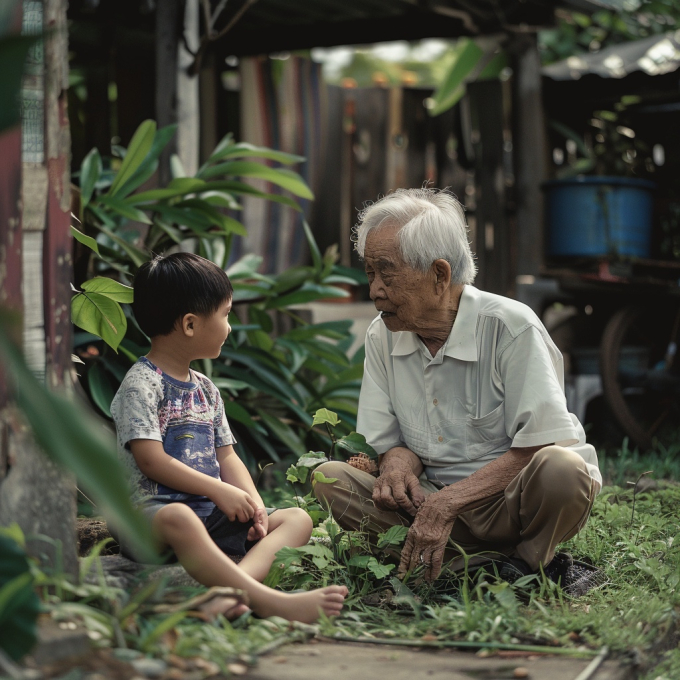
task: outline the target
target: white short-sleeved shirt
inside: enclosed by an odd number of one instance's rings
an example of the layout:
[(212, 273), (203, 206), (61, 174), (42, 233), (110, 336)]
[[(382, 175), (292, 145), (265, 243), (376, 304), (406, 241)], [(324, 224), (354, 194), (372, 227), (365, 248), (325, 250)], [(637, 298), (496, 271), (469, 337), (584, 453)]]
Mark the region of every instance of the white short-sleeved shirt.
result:
[(367, 330), (365, 370), (359, 401), (357, 429), (380, 455), (395, 446), (406, 446), (422, 460), (427, 478), (436, 483), (451, 484), (463, 479), (513, 447), (532, 447), (554, 443), (571, 449), (583, 456), (592, 478), (602, 484), (595, 448), (585, 442), (585, 433), (577, 418), (567, 410), (564, 388), (562, 356), (538, 318), (530, 308), (514, 300), (482, 291), (468, 284), (463, 291), (456, 320), (447, 341), (434, 357), (415, 333), (389, 331), (378, 316)]

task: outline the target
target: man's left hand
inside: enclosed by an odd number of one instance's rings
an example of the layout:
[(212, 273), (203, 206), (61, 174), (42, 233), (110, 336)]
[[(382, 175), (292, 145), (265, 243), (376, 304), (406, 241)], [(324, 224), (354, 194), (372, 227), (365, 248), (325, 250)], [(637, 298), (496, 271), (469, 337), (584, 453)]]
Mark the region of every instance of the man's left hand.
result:
[(455, 515), (449, 512), (442, 512), (448, 500), (436, 493), (429, 496), (421, 506), (409, 531), (402, 553), (398, 572), (400, 576), (404, 576), (407, 571), (412, 571), (421, 566), (425, 567), (424, 576), (425, 580), (432, 581), (437, 578), (441, 570), (444, 556), (444, 551), (455, 520)]
[(258, 507), (253, 516), (253, 524), (250, 528), (247, 535), (247, 540), (252, 541), (259, 540), (267, 535), (268, 531), (268, 516), (266, 508), (262, 507)]

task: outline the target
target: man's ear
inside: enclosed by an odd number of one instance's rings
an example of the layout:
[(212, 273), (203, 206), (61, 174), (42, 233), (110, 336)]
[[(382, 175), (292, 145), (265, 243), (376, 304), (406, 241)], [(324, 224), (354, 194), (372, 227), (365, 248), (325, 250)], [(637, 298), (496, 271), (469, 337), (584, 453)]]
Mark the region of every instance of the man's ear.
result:
[(181, 328), (185, 336), (189, 337), (193, 337), (194, 333), (195, 326), (196, 320), (196, 314), (188, 313), (183, 316), (181, 320)]
[(435, 278), (435, 283), (437, 294), (442, 295), (451, 286), (451, 267), (447, 260), (441, 259), (437, 259), (432, 263), (432, 268)]

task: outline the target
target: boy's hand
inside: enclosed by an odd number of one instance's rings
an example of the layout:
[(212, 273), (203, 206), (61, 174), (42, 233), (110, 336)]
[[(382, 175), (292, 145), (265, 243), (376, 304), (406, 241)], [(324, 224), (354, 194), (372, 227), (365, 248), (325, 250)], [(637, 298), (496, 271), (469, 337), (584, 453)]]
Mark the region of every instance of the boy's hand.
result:
[(247, 540), (252, 541), (260, 540), (266, 536), (268, 532), (268, 517), (267, 510), (263, 507), (258, 507), (253, 516), (253, 525), (249, 530), (247, 537)]
[(241, 522), (245, 522), (254, 517), (256, 511), (259, 509), (256, 503), (248, 493), (239, 488), (226, 483), (220, 483), (216, 492), (212, 495), (211, 499), (227, 517), (231, 521), (237, 520)]

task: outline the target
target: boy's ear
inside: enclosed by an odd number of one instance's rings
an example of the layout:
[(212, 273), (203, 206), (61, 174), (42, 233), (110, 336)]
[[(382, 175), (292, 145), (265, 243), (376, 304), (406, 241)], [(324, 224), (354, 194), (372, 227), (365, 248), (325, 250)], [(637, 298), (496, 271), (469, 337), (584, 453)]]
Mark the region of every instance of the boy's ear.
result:
[(193, 337), (196, 320), (196, 314), (188, 313), (183, 316), (181, 320), (181, 329), (184, 334), (188, 337)]

